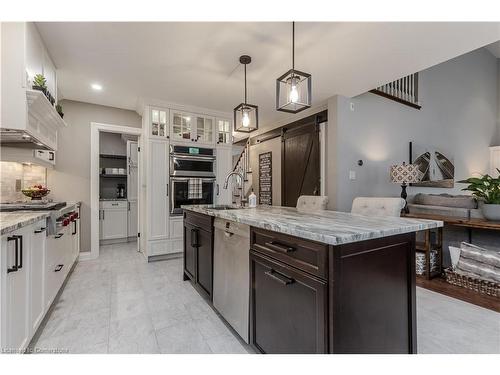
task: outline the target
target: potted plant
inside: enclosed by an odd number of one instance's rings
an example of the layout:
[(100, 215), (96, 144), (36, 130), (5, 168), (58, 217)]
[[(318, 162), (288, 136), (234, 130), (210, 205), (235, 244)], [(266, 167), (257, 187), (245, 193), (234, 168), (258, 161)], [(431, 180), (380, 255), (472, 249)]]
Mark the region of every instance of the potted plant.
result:
[(495, 178), (487, 174), (479, 178), (473, 177), (458, 182), (470, 184), (462, 190), (471, 191), (473, 196), (478, 200), (484, 202), (481, 208), (483, 215), (487, 220), (500, 221), (500, 169), (496, 168), (499, 174), (497, 178)]
[(64, 116), (64, 112), (63, 114), (62, 106), (59, 104), (56, 105), (56, 110), (62, 119)]
[(43, 91), (44, 95), (47, 95), (47, 90), (46, 81), (45, 77), (41, 74), (36, 74), (33, 79), (33, 84), (32, 88), (35, 90)]

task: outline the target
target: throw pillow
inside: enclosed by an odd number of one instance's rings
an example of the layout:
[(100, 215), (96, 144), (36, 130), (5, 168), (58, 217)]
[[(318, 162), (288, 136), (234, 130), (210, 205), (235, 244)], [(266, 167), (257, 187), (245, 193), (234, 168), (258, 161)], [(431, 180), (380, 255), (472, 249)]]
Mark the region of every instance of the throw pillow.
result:
[(494, 282), (500, 282), (500, 251), (490, 250), (477, 246), (463, 242), (462, 241), (460, 255), (455, 271), (460, 274)]

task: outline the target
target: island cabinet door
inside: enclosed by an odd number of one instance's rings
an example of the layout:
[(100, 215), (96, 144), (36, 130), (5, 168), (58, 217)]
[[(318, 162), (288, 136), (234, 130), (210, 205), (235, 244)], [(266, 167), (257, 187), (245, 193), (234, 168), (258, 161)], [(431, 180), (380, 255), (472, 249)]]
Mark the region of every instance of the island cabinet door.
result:
[(251, 343), (253, 347), (263, 353), (275, 354), (310, 353), (327, 353), (328, 348), (327, 309), (327, 283), (284, 264), (273, 260), (251, 250), (250, 260), (251, 284), (250, 321)]
[(212, 233), (206, 231), (198, 228), (197, 233), (197, 253), (196, 251), (197, 258), (196, 267), (197, 265), (196, 274), (196, 283), (202, 293), (203, 293), (210, 299), (212, 298), (213, 270), (213, 256)]
[(197, 236), (196, 229), (193, 225), (184, 222), (184, 271), (185, 279), (188, 278), (193, 281), (195, 280), (196, 264), (196, 249), (195, 245), (197, 240), (196, 237)]

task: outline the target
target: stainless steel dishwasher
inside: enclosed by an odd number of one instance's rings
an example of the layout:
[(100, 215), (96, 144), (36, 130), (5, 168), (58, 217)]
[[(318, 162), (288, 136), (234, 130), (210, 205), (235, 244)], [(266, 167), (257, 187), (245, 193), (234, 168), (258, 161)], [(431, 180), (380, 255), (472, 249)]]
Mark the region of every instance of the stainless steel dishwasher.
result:
[(214, 240), (214, 264), (213, 287), (213, 304), (216, 309), (234, 329), (241, 337), (245, 342), (249, 343), (249, 266), (250, 230), (249, 226), (234, 222), (216, 218), (214, 225), (215, 229)]

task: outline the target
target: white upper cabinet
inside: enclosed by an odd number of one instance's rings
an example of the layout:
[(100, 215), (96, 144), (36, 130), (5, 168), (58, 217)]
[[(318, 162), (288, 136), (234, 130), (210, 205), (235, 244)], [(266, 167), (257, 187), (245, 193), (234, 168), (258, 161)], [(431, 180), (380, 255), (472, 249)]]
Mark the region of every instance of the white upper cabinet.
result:
[(164, 109), (152, 107), (151, 106), (149, 116), (150, 120), (149, 125), (149, 134), (150, 138), (163, 139), (169, 139), (169, 109)]
[(196, 115), (196, 127), (195, 131), (196, 131), (194, 139), (196, 142), (204, 144), (215, 144), (214, 134), (215, 136), (214, 127), (214, 118), (210, 117), (206, 117), (201, 115)]
[[(2, 133), (1, 140), (3, 144), (24, 143), (36, 144), (41, 148), (45, 147), (54, 152), (57, 148), (57, 130), (66, 124), (54, 108), (57, 101), (57, 74), (55, 65), (51, 59), (34, 23), (13, 22), (5, 23), (0, 24), (1, 30), (1, 64), (0, 62), (2, 82), (0, 95), (2, 108), (0, 122)], [(33, 77), (38, 74), (42, 74), (46, 80), (46, 88), (44, 92), (33, 89)], [(48, 92), (54, 100), (51, 104)]]
[(215, 120), (213, 117), (197, 114), (188, 113), (179, 111), (171, 110), (171, 125), (170, 139), (174, 141), (187, 142), (191, 142), (206, 145), (215, 145), (215, 128), (214, 130)]
[(216, 119), (216, 123), (217, 141), (216, 139), (217, 144), (224, 144), (231, 145), (233, 140), (232, 131), (231, 120), (227, 119), (219, 118)]
[(172, 125), (170, 135), (171, 140), (180, 141), (191, 142), (195, 141), (193, 128), (192, 124), (193, 122), (193, 118), (191, 114), (172, 110), (171, 113), (171, 121)]

